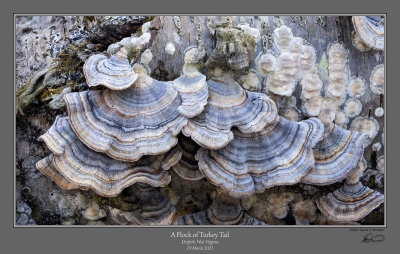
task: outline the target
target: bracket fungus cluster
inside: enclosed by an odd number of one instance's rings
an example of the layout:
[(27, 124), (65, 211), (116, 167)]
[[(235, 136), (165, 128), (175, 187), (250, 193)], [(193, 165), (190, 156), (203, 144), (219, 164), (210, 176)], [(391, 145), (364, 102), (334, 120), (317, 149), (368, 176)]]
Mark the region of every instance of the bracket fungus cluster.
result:
[(360, 38), (368, 47), (373, 48), (379, 50), (384, 50), (384, 19), (380, 16), (353, 16), (352, 19), (354, 28), (356, 32)]
[(384, 196), (378, 192), (371, 189), (363, 185), (359, 180), (360, 176), (365, 169), (367, 162), (363, 158), (354, 170), (347, 178), (343, 186), (333, 192), (321, 197), (317, 201), (317, 206), (324, 215), (330, 219), (337, 222), (351, 222), (360, 220), (381, 204), (384, 200)]
[[(91, 189), (101, 196), (114, 197), (131, 185), (137, 209), (131, 211), (111, 210), (112, 215), (119, 224), (150, 225), (266, 225), (245, 212), (253, 203), (245, 204), (244, 199), (273, 187), (300, 183), (321, 186), (331, 185), (347, 179), (343, 187), (318, 199), (317, 206), (326, 217), (339, 222), (350, 222), (359, 220), (383, 202), (383, 195), (362, 185), (358, 179), (366, 163), (362, 158), (368, 136), (360, 131), (370, 130), (369, 140), (376, 136), (375, 122), (360, 118), (354, 119), (352, 131), (341, 128), (361, 112), (360, 96), (366, 91), (362, 78), (354, 78), (349, 85), (348, 53), (342, 44), (335, 43), (328, 50), (328, 78), (323, 81), (317, 69), (315, 48), (301, 38), (293, 36), (291, 29), (283, 24), (274, 30), (275, 51), (262, 52), (254, 61), (255, 69), (250, 69), (256, 44), (260, 39), (259, 31), (244, 25), (233, 27), (229, 22), (215, 27), (216, 45), (206, 62), (204, 44), (187, 48), (184, 54), (184, 63), (181, 75), (172, 81), (160, 81), (151, 77), (147, 66), (152, 56), (149, 50), (143, 54), (141, 64), (128, 61), (133, 48), (144, 48), (149, 35), (124, 40), (110, 48), (111, 56), (95, 55), (88, 58), (83, 68), (88, 86), (103, 86), (104, 89), (70, 93), (64, 96), (69, 116), (58, 116), (52, 127), (40, 138), (53, 153), (37, 163), (37, 168), (64, 189)], [(212, 203), (207, 209), (193, 214), (176, 214), (175, 205), (153, 187), (166, 187), (171, 182), (170, 167), (181, 177), (190, 181), (205, 179), (217, 186)], [(301, 84), (301, 100), (306, 118), (300, 118), (295, 97), (291, 97), (297, 84)], [(379, 66), (371, 77), (371, 88), (379, 92), (383, 74)], [(307, 207), (316, 208), (312, 200), (296, 205), (297, 214), (303, 214)], [(355, 18), (353, 22), (358, 26), (374, 21)], [(347, 101), (342, 112), (337, 108), (346, 101), (347, 91), (352, 98)], [(357, 27), (357, 33), (364, 40), (363, 34), (368, 31)], [(310, 214), (295, 219), (309, 222)], [(381, 46), (375, 37), (373, 48)], [(207, 77), (202, 70), (204, 61), (207, 69)], [(266, 87), (262, 90), (261, 79), (265, 80)]]

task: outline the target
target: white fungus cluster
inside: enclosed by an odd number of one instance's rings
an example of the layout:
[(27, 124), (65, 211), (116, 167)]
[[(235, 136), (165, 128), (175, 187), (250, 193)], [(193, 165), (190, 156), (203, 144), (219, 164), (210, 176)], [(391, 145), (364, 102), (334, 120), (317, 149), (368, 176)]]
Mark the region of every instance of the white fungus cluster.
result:
[(306, 44), (304, 39), (299, 37), (294, 37), (290, 28), (284, 25), (282, 25), (274, 30), (273, 36), (276, 49), (279, 50), (279, 55), (276, 57), (272, 54), (268, 52), (261, 54), (256, 61), (256, 67), (262, 76), (267, 77), (266, 86), (269, 92), (282, 96), (291, 96), (295, 89), (297, 82), (309, 71), (315, 66), (315, 61), (316, 57), (314, 48), (311, 46)]

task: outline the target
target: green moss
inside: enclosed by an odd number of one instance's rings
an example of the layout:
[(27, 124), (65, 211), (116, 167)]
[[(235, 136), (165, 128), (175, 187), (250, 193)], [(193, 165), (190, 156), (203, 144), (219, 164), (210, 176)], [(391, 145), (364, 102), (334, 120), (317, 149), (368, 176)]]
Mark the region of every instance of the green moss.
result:
[(78, 56), (76, 52), (66, 49), (61, 52), (55, 60), (56, 64), (56, 69), (59, 74), (62, 73), (67, 74), (67, 75), (77, 71), (82, 72), (83, 62)]
[(156, 16), (148, 16), (146, 20), (145, 21), (145, 22), (149, 22), (153, 20), (155, 17)]
[(16, 99), (18, 112), (22, 115), (24, 115), (24, 111), (33, 101), (48, 85), (48, 81), (55, 71), (53, 68), (48, 68), (43, 70), (39, 71), (32, 75), (29, 79), (16, 93)]
[(325, 52), (324, 52), (321, 57), (320, 61), (317, 67), (318, 71), (319, 74), (322, 80), (326, 82), (328, 79), (328, 68), (329, 64), (327, 56)]
[(375, 185), (376, 178), (375, 175), (373, 175), (369, 178), (369, 182), (368, 183), (370, 187), (376, 186)]
[(95, 21), (95, 16), (84, 16), (83, 21), (86, 22), (91, 22)]
[(56, 94), (60, 94), (65, 87), (61, 87), (57, 88), (49, 88), (43, 91), (40, 96), (41, 101), (47, 100), (52, 96)]
[[(216, 43), (215, 53), (218, 55), (228, 59), (232, 57), (236, 58), (241, 57), (250, 61), (253, 55), (255, 46), (255, 42), (254, 38), (250, 35), (244, 33), (241, 29), (237, 28), (232, 28), (229, 23), (224, 23), (217, 26), (216, 31), (217, 45)], [(214, 65), (222, 65), (226, 64), (227, 59), (214, 59), (211, 63), (210, 61), (208, 67), (212, 67)]]
[(312, 36), (314, 36), (316, 34), (316, 30), (315, 27), (311, 26), (309, 30), (309, 34)]

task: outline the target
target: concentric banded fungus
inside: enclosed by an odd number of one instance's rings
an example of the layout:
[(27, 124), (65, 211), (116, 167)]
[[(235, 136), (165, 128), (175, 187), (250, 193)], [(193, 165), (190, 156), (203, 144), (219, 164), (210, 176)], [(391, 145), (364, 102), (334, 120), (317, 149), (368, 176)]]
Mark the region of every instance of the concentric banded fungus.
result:
[(170, 82), (160, 82), (149, 77), (138, 66), (139, 76), (134, 85), (122, 91), (105, 90), (101, 91), (86, 91), (78, 93), (71, 93), (65, 96), (69, 113), (70, 122), (75, 132), (82, 141), (93, 150), (105, 153), (118, 160), (135, 161), (148, 154), (154, 155), (163, 153), (171, 149), (177, 142), (176, 136), (187, 122), (186, 118), (179, 114), (178, 108), (182, 102), (178, 93)]
[(134, 204), (138, 205), (138, 209), (128, 212), (124, 212), (117, 209), (112, 209), (111, 212), (113, 216), (117, 219), (120, 224), (135, 225), (170, 225), (172, 222), (175, 215), (176, 210), (172, 203), (156, 189), (151, 187), (144, 184), (136, 184), (132, 187), (133, 191), (133, 196), (130, 198), (135, 199)]
[(213, 202), (211, 206), (206, 210), (196, 213), (178, 217), (178, 218), (175, 224), (182, 225), (265, 225), (265, 223), (259, 221), (253, 218), (244, 212), (241, 204), (240, 199), (234, 199), (230, 198), (228, 194), (222, 191), (216, 191), (216, 193), (213, 193)]
[(38, 139), (40, 141), (44, 141), (49, 149), (56, 154), (62, 154), (66, 146), (70, 144), (78, 138), (73, 131), (69, 122), (68, 117), (57, 116), (54, 123), (45, 134), (41, 135)]
[(256, 132), (262, 130), (264, 126), (274, 121), (277, 116), (277, 109), (274, 102), (264, 94), (260, 93), (255, 93), (244, 90), (235, 80), (225, 78), (213, 79), (207, 81), (209, 94), (208, 103), (202, 113), (194, 118), (189, 119), (188, 123), (183, 130), (183, 134), (187, 136), (191, 136), (195, 142), (204, 147), (211, 149), (216, 149), (224, 147), (233, 139), (233, 135), (231, 131), (232, 126), (238, 127), (241, 132), (246, 133)]
[(384, 94), (384, 86), (385, 80), (384, 65), (377, 65), (374, 69), (371, 75), (370, 81), (370, 85), (371, 91), (375, 94), (379, 95)]
[(363, 42), (368, 46), (375, 49), (380, 50), (384, 50), (384, 28), (383, 19), (379, 16), (353, 16), (352, 19), (354, 28), (357, 33)]
[(195, 155), (200, 147), (194, 142), (191, 139), (180, 134), (178, 137), (179, 141), (177, 147), (182, 154), (181, 159), (178, 163), (173, 166), (172, 167), (177, 174), (181, 177), (188, 180), (199, 180), (205, 177), (199, 169), (197, 161), (195, 159)]
[(189, 118), (199, 115), (204, 109), (204, 108), (207, 103), (208, 95), (208, 87), (206, 81), (206, 76), (199, 72), (201, 62), (205, 55), (205, 50), (201, 47), (198, 48), (192, 47), (186, 50), (184, 58), (185, 63), (183, 67), (183, 73), (180, 77), (173, 81), (174, 88), (178, 91), (182, 99), (182, 105), (178, 107), (178, 111), (183, 115)]
[(42, 173), (48, 177), (59, 186), (63, 189), (68, 190), (75, 189), (79, 189), (86, 190), (89, 188), (82, 186), (80, 186), (66, 179), (52, 164), (50, 160), (50, 157), (47, 157), (37, 162), (37, 167)]
[(114, 55), (109, 58), (103, 55), (94, 55), (88, 58), (85, 63), (83, 69), (87, 84), (90, 86), (94, 86), (103, 85), (110, 89), (116, 90), (120, 90), (125, 89), (129, 87), (134, 83), (138, 76), (133, 70), (128, 60), (127, 56), (127, 52), (125, 48), (123, 48)]
[(367, 215), (381, 204), (384, 202), (384, 196), (378, 192), (362, 185), (359, 181), (359, 177), (364, 169), (366, 168), (366, 161), (361, 159), (360, 164), (348, 178), (343, 186), (333, 192), (321, 197), (317, 201), (317, 205), (319, 209), (325, 216), (334, 221), (339, 222), (347, 222), (358, 221)]
[(196, 155), (196, 158), (199, 162), (199, 168), (210, 181), (228, 191), (232, 196), (237, 197), (249, 196), (256, 192), (261, 192), (268, 188), (279, 185), (288, 185), (297, 183), (306, 174), (311, 170), (314, 164), (314, 160), (312, 154), (312, 149), (321, 138), (323, 133), (323, 125), (318, 119), (313, 118), (300, 122), (291, 122), (279, 116), (275, 122), (265, 127), (261, 132), (244, 134), (237, 130), (234, 131), (235, 139), (224, 148), (217, 150), (209, 150), (201, 148)]
[(165, 186), (172, 180), (166, 170), (179, 159), (179, 152), (175, 149), (169, 153), (165, 153), (152, 158), (148, 157), (144, 157), (140, 160), (136, 162), (128, 162), (116, 161), (101, 153), (95, 152), (84, 145), (78, 140), (65, 147), (65, 152), (60, 155), (52, 155), (43, 159), (48, 161), (39, 161), (37, 164), (38, 169), (45, 173), (48, 167), (52, 167), (62, 174), (66, 179), (79, 186), (91, 188), (100, 195), (110, 197), (118, 195), (122, 190), (136, 182), (144, 182), (156, 187)]
[(329, 185), (340, 181), (347, 177), (358, 164), (364, 152), (364, 147), (367, 137), (365, 134), (358, 132), (354, 132), (343, 129), (333, 124), (330, 129), (325, 130), (324, 138), (318, 143), (314, 149), (315, 164), (313, 169), (300, 181), (304, 183), (316, 185)]
[(224, 66), (230, 69), (235, 70), (240, 70), (249, 66), (249, 64), (253, 56), (255, 44), (256, 44), (255, 39), (253, 36), (243, 32), (240, 28), (233, 28), (226, 24), (216, 28), (216, 39), (217, 37), (216, 48), (212, 52), (209, 58), (206, 63), (206, 67), (211, 68), (217, 66)]
[[(167, 153), (156, 156), (145, 156), (141, 160), (134, 162), (127, 162), (115, 160), (102, 153), (96, 152), (90, 149), (81, 142), (74, 134), (71, 127), (68, 128), (68, 120), (64, 117), (59, 119), (45, 135), (45, 140), (49, 147), (53, 144), (58, 142), (58, 137), (70, 137), (71, 143), (61, 139), (61, 143), (63, 146), (61, 154), (51, 155), (43, 159), (36, 164), (37, 168), (45, 174), (52, 171), (61, 173), (66, 179), (74, 184), (83, 188), (91, 188), (102, 196), (115, 196), (128, 186), (136, 182), (144, 182), (154, 186), (166, 186), (170, 181), (170, 176), (166, 171), (173, 165), (179, 161), (181, 154), (176, 148)], [(56, 176), (51, 178), (62, 187), (64, 183), (60, 181)], [(59, 133), (65, 133), (64, 135)]]

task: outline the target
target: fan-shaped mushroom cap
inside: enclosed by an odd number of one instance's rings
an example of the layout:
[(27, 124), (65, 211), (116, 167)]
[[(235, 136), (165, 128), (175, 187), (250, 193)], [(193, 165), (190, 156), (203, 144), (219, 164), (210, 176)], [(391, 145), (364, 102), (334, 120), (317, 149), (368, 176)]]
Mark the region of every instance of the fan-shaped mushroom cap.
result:
[(204, 176), (200, 170), (199, 171), (198, 163), (195, 159), (195, 155), (198, 150), (201, 147), (191, 140), (191, 139), (180, 134), (178, 137), (179, 141), (177, 147), (182, 154), (181, 158), (178, 163), (173, 166), (172, 167), (177, 174), (181, 177), (188, 180), (198, 180), (204, 178)]
[(186, 118), (179, 113), (178, 108), (182, 102), (178, 93), (169, 82), (161, 82), (141, 74), (133, 87), (120, 91), (107, 90), (99, 91), (86, 91), (78, 93), (71, 93), (65, 96), (69, 113), (69, 118), (74, 131), (83, 142), (93, 150), (105, 153), (118, 160), (135, 161), (144, 155), (152, 155), (164, 153), (177, 144), (176, 136), (187, 122)]
[(89, 188), (81, 186), (80, 186), (70, 181), (63, 176), (52, 164), (49, 157), (46, 157), (38, 162), (36, 167), (45, 175), (48, 177), (63, 189), (68, 190), (75, 189), (79, 189), (86, 190)]
[(109, 58), (105, 56), (100, 54), (89, 57), (84, 64), (83, 70), (88, 86), (94, 86), (103, 85), (110, 89), (116, 90), (120, 90), (125, 89), (131, 86), (136, 80), (138, 76), (133, 70), (129, 63), (126, 50), (123, 48), (114, 55)]
[(156, 187), (165, 186), (170, 182), (171, 178), (166, 170), (179, 160), (179, 152), (175, 149), (170, 152), (155, 156), (147, 156), (136, 162), (129, 162), (117, 161), (101, 153), (96, 152), (88, 148), (78, 140), (76, 140), (66, 147), (63, 154), (59, 155), (51, 155), (43, 159), (37, 163), (37, 168), (43, 172), (47, 171), (48, 166), (55, 169), (63, 175), (66, 179), (75, 184), (82, 187), (91, 188), (100, 195), (110, 197), (118, 195), (122, 190), (136, 182), (144, 182)]
[(178, 91), (182, 99), (182, 104), (178, 107), (178, 111), (183, 115), (189, 118), (194, 117), (198, 115), (203, 111), (208, 99), (208, 88), (205, 75), (199, 74), (200, 75), (189, 77), (191, 76), (183, 75), (173, 81), (174, 88)]
[(233, 135), (230, 128), (234, 126), (239, 128), (241, 132), (248, 133), (260, 131), (265, 126), (275, 120), (277, 116), (277, 109), (274, 102), (264, 94), (250, 92), (245, 90), (237, 84), (234, 80), (228, 79), (213, 79), (207, 81), (209, 93), (208, 103), (202, 113), (194, 118), (189, 119), (188, 123), (183, 129), (183, 134), (192, 138), (195, 142), (204, 147), (211, 149), (217, 149), (225, 146), (233, 139)]
[[(173, 165), (179, 161), (181, 154), (176, 148), (167, 153), (165, 153), (155, 156), (146, 156), (135, 162), (127, 162), (115, 160), (102, 153), (96, 152), (90, 149), (81, 142), (76, 136), (68, 123), (67, 117), (59, 117), (55, 123), (44, 136), (46, 137), (45, 142), (50, 145), (57, 143), (61, 136), (60, 143), (62, 147), (62, 153), (48, 156), (37, 163), (37, 168), (52, 179), (62, 187), (65, 185), (57, 173), (61, 174), (70, 182), (82, 188), (91, 188), (101, 195), (106, 196), (115, 196), (125, 188), (136, 182), (146, 182), (153, 186), (164, 186), (168, 184), (170, 180), (170, 176), (166, 171)], [(56, 132), (58, 135), (51, 135)], [(69, 141), (63, 138), (68, 137)], [(57, 172), (53, 175), (51, 172)]]
[(384, 66), (383, 64), (381, 65), (377, 65), (374, 69), (371, 75), (370, 80), (370, 87), (372, 92), (379, 95), (384, 94), (384, 89), (385, 77)]
[(172, 203), (155, 188), (148, 187), (143, 185), (136, 184), (132, 187), (134, 192), (133, 196), (136, 200), (136, 204), (138, 205), (138, 209), (128, 212), (124, 212), (120, 210), (116, 209), (111, 210), (112, 215), (120, 224), (137, 225), (170, 225), (172, 222), (176, 212), (176, 210)]
[(384, 196), (378, 192), (367, 187), (358, 182), (356, 185), (350, 185), (346, 184), (333, 192), (319, 198), (316, 203), (319, 209), (325, 216), (334, 221), (339, 222), (345, 222), (358, 221), (367, 215), (381, 204), (384, 202)]
[(62, 154), (66, 145), (70, 144), (78, 138), (71, 127), (69, 122), (68, 117), (57, 116), (55, 121), (51, 127), (47, 131), (47, 132), (42, 135), (37, 139), (40, 141), (44, 141), (49, 149), (56, 154)]
[(278, 185), (296, 184), (313, 167), (314, 161), (312, 154), (312, 149), (321, 138), (323, 133), (323, 125), (318, 119), (313, 118), (300, 122), (292, 122), (281, 117), (279, 117), (276, 122), (265, 127), (261, 132), (244, 134), (237, 130), (234, 131), (235, 139), (224, 148), (217, 150), (209, 150), (201, 148), (196, 155), (196, 158), (199, 162), (199, 167), (205, 176), (213, 183), (230, 192), (231, 196), (238, 197), (250, 196), (255, 192), (261, 192), (268, 188)]
[(367, 137), (364, 133), (349, 131), (341, 128), (336, 125), (332, 125), (332, 128), (325, 130), (324, 138), (315, 146), (314, 151), (315, 164), (313, 169), (300, 181), (304, 183), (316, 185), (328, 185), (342, 180), (347, 177), (358, 164), (364, 152), (364, 147)]
[(384, 50), (384, 25), (381, 19), (381, 17), (377, 16), (353, 16), (352, 19), (354, 28), (357, 33), (363, 42), (368, 46), (375, 49), (380, 50)]

